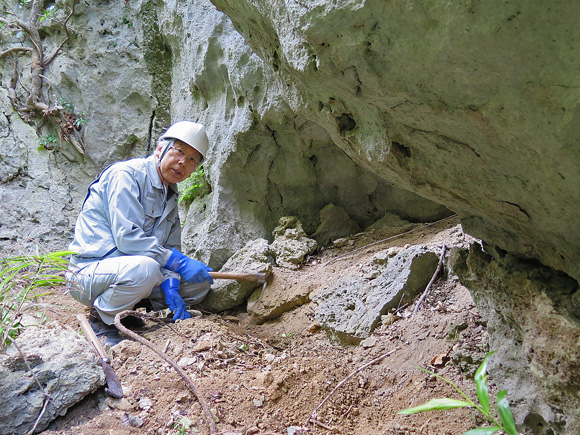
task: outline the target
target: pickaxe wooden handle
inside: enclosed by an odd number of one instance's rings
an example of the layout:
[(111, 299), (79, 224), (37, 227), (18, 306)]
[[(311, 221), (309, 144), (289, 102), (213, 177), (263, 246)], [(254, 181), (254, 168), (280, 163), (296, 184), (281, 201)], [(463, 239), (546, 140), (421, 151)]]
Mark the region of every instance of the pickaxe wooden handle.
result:
[(108, 388), (104, 390), (110, 395), (116, 398), (123, 398), (123, 392), (121, 384), (116, 374), (110, 366), (110, 361), (100, 341), (91, 327), (85, 316), (81, 314), (77, 314), (76, 317), (87, 340), (91, 342), (101, 360), (101, 364), (104, 372)]
[(254, 281), (260, 283), (266, 283), (266, 273), (244, 273), (222, 272), (209, 272), (210, 276), (215, 279), (228, 279), (237, 280)]

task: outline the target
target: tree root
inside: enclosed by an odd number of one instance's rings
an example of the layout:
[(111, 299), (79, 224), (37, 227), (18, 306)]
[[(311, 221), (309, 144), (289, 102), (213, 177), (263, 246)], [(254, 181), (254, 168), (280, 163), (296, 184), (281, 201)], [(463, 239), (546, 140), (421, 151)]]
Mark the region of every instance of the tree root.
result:
[(151, 342), (130, 330), (121, 324), (121, 319), (128, 316), (137, 316), (146, 319), (164, 323), (166, 321), (140, 312), (127, 310), (116, 315), (114, 323), (118, 330), (124, 335), (144, 345), (152, 350), (161, 358), (173, 367), (184, 380), (186, 384), (196, 397), (202, 408), (207, 418), (211, 433), (213, 434), (217, 433), (217, 428), (215, 424), (213, 416), (207, 403), (203, 397), (199, 392), (185, 371), (180, 367), (162, 351), (155, 347)]

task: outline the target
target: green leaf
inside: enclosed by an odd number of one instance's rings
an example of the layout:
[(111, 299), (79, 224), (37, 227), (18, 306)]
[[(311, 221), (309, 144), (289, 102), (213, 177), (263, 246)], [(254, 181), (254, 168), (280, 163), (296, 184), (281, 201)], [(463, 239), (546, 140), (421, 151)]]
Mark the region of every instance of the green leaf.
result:
[(413, 414), (425, 411), (443, 410), (452, 409), (471, 406), (471, 404), (467, 402), (453, 399), (445, 398), (441, 398), (439, 399), (434, 399), (422, 405), (416, 407), (410, 408), (405, 409), (398, 412), (398, 414)]
[(504, 427), (503, 429), (510, 435), (519, 435), (519, 433), (516, 429), (514, 420), (506, 397), (507, 391), (502, 389), (497, 395), (496, 403), (501, 420)]
[(487, 364), (488, 358), (496, 351), (494, 351), (487, 354), (482, 363), (475, 374), (475, 382), (476, 386), (477, 396), (481, 405), (482, 409), (486, 416), (489, 415), (489, 399), (487, 379)]
[(463, 434), (464, 435), (489, 435), (493, 434), (499, 430), (501, 428), (493, 426), (495, 427), (485, 427), (473, 429)]
[(47, 255), (49, 258), (56, 257), (62, 257), (76, 254), (76, 252), (75, 251), (71, 251), (65, 250), (67, 251), (56, 251), (48, 253)]

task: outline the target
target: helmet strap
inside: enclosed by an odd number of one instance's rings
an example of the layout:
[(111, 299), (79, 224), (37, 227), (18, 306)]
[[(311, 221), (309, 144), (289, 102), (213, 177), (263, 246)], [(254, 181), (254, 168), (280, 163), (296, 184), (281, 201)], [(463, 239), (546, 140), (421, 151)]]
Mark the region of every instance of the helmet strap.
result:
[(163, 176), (160, 165), (163, 158), (164, 158), (171, 146), (175, 141), (175, 139), (170, 139), (167, 144), (163, 150), (159, 158), (157, 159), (156, 157), (157, 169), (159, 174), (162, 181), (164, 185), (169, 185), (169, 183)]

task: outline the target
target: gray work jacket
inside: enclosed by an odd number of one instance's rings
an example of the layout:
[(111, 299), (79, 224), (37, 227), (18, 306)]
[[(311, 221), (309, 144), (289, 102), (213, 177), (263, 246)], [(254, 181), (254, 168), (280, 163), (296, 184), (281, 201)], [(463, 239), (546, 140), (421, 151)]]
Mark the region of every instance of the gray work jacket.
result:
[[(165, 190), (157, 170), (155, 155), (147, 158), (137, 158), (114, 164), (103, 171), (99, 178), (89, 186), (88, 193), (75, 225), (74, 239), (68, 248), (77, 254), (71, 257), (71, 262), (78, 265), (106, 258), (128, 255), (143, 255), (153, 258), (163, 267), (171, 255), (173, 248), (180, 250), (181, 229), (178, 214), (176, 185), (171, 185)], [(167, 277), (180, 276), (163, 268), (163, 274)]]

